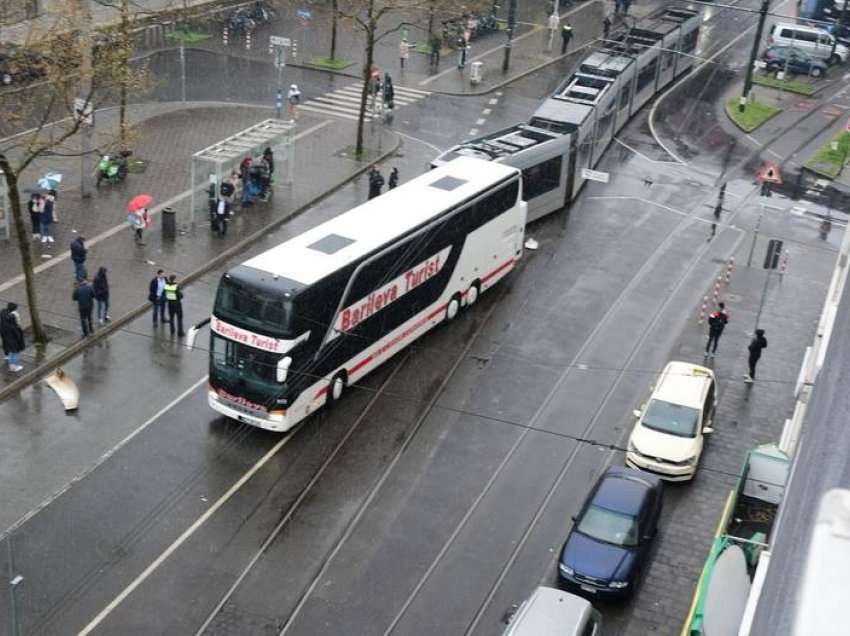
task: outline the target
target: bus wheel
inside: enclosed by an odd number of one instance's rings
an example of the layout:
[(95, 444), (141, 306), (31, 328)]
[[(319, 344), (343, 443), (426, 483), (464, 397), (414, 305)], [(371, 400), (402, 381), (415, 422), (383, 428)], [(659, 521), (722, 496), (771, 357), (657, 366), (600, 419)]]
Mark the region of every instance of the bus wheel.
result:
[(479, 281), (475, 281), (469, 288), (466, 294), (465, 301), (466, 307), (470, 307), (475, 304), (479, 295), (480, 291), (480, 285)]
[(461, 295), (458, 293), (452, 296), (448, 303), (446, 307), (446, 314), (445, 318), (447, 322), (452, 321), (458, 315), (461, 305)]
[(344, 372), (340, 372), (332, 380), (328, 388), (328, 403), (333, 404), (340, 400), (345, 390), (347, 383), (347, 379)]

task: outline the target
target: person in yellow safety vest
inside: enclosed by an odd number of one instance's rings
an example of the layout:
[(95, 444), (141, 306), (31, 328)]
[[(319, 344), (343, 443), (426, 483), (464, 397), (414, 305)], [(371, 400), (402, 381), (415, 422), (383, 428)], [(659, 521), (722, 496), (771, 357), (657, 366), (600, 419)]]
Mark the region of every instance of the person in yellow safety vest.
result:
[(183, 316), (182, 303), (183, 293), (176, 281), (176, 275), (170, 275), (164, 289), (164, 294), (168, 309), (170, 329), (170, 332), (173, 337), (175, 330), (174, 320), (176, 315), (178, 324), (178, 336), (183, 337), (185, 334), (183, 326)]

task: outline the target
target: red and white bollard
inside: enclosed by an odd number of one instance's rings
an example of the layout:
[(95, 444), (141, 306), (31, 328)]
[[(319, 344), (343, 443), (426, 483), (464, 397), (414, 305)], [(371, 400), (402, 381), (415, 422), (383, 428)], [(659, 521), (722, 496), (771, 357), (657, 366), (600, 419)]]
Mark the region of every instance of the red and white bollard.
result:
[(699, 314), (698, 324), (703, 324), (706, 316), (708, 304), (708, 296), (705, 296), (702, 303)]
[(229, 30), (227, 26), (226, 25), (223, 29), (222, 34), (222, 39), (224, 47), (229, 45)]
[(720, 296), (720, 282), (716, 283), (715, 284), (713, 292), (713, 298), (715, 305), (718, 301)]
[(781, 282), (786, 271), (788, 262), (788, 257), (787, 252), (783, 257), (780, 267), (779, 272), (779, 276)]
[(245, 38), (245, 49), (247, 50), (251, 50), (252, 46), (252, 35), (250, 31), (246, 33)]

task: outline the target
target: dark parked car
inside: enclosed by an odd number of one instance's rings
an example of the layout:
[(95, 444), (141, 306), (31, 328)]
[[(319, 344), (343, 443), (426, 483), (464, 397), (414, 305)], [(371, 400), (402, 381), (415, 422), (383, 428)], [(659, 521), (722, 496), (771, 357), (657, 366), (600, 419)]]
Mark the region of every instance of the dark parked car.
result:
[(795, 47), (779, 46), (771, 46), (763, 53), (762, 58), (768, 71), (787, 70), (792, 73), (810, 75), (815, 78), (823, 76), (826, 72), (828, 67), (825, 61)]
[(559, 577), (562, 585), (575, 592), (594, 597), (627, 597), (633, 593), (643, 573), (657, 529), (662, 506), (662, 481), (654, 475), (623, 467), (611, 467), (602, 475), (590, 493), (574, 523), (562, 549), (559, 565)]

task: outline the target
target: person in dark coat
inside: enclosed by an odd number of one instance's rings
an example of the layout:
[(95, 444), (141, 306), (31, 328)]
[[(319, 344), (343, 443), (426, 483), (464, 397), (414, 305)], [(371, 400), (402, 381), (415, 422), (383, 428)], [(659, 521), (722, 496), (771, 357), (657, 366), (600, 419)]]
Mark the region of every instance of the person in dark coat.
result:
[(0, 338), (4, 354), (7, 358), (9, 371), (16, 373), (20, 372), (24, 368), (19, 364), (20, 354), (25, 348), (25, 340), (23, 331), (21, 327), (16, 303), (9, 302), (6, 307), (0, 313)]
[(72, 300), (77, 301), (83, 335), (84, 338), (94, 333), (92, 321), (92, 315), (95, 297), (94, 290), (85, 277), (77, 283), (72, 296)]
[(609, 16), (606, 15), (603, 21), (603, 39), (606, 40), (608, 39), (610, 33), (610, 29), (612, 24)]
[(85, 265), (87, 257), (87, 249), (85, 246), (85, 237), (79, 236), (70, 243), (71, 259), (74, 265), (75, 271), (75, 279), (78, 281), (88, 277)]
[(167, 280), (164, 270), (160, 269), (154, 278), (149, 282), (149, 292), (148, 299), (153, 305), (153, 326), (156, 327), (159, 321), (164, 326), (166, 322), (166, 313), (165, 287)]
[(96, 303), (98, 323), (101, 324), (111, 320), (109, 313), (109, 301), (110, 293), (106, 267), (100, 267), (97, 272), (93, 282), (94, 295)]
[(33, 193), (28, 203), (28, 211), (29, 211), (33, 235), (34, 240), (41, 240), (41, 223), (42, 205), (41, 195), (38, 193)]
[(748, 346), (749, 354), (748, 362), (749, 366), (749, 374), (745, 378), (745, 382), (752, 383), (755, 379), (757, 362), (759, 361), (763, 349), (767, 348), (768, 343), (765, 337), (765, 330), (761, 329), (757, 329), (753, 338)]
[(54, 239), (52, 235), (52, 226), (55, 220), (54, 213), (54, 199), (49, 195), (41, 199), (41, 243), (53, 243)]
[(716, 351), (719, 339), (729, 319), (729, 315), (725, 308), (725, 304), (720, 302), (717, 309), (710, 314), (708, 320), (709, 334), (705, 349), (705, 356), (713, 358)]
[(264, 151), (262, 156), (268, 167), (268, 172), (270, 180), (274, 173), (275, 167), (274, 155), (272, 150), (270, 147), (266, 147)]
[(384, 184), (384, 179), (377, 167), (373, 165), (369, 172), (368, 179), (369, 177), (369, 193), (368, 198), (371, 199), (380, 195), (381, 194), (381, 190)]
[(398, 186), (399, 175), (398, 168), (394, 166), (389, 177), (388, 186), (389, 189), (393, 189)]
[(563, 55), (566, 53), (568, 46), (572, 38), (572, 28), (567, 22), (562, 26), (561, 33), (562, 42), (561, 53)]

